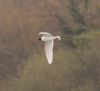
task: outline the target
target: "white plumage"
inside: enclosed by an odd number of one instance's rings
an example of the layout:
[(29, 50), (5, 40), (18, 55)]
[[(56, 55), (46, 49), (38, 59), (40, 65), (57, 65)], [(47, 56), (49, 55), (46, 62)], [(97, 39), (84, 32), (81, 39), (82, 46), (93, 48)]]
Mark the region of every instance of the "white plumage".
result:
[(49, 64), (51, 64), (53, 59), (53, 51), (54, 39), (58, 39), (61, 40), (61, 37), (59, 36), (52, 36), (50, 33), (46, 32), (40, 32), (39, 34), (43, 35), (38, 39), (45, 42), (45, 46), (44, 46), (46, 57), (48, 61)]

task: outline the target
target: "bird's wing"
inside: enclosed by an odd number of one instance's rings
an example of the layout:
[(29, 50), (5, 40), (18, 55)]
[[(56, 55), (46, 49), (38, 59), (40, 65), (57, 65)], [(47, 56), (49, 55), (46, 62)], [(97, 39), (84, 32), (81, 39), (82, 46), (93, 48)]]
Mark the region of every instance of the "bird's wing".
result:
[(52, 36), (50, 33), (46, 32), (39, 32), (41, 33), (37, 33), (42, 35), (45, 36)]
[(49, 40), (51, 41), (46, 41), (45, 44), (45, 49), (46, 57), (48, 61), (49, 64), (51, 64), (53, 59), (53, 46), (54, 44), (53, 40)]

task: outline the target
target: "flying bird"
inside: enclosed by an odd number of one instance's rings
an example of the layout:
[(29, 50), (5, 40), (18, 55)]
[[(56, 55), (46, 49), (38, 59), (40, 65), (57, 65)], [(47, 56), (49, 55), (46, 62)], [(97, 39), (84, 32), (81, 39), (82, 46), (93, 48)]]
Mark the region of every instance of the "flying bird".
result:
[(43, 35), (38, 39), (41, 41), (45, 42), (45, 43), (44, 47), (47, 60), (49, 64), (51, 64), (53, 59), (53, 52), (54, 40), (56, 39), (61, 40), (61, 37), (59, 36), (52, 36), (50, 33), (46, 32), (41, 32), (37, 34)]

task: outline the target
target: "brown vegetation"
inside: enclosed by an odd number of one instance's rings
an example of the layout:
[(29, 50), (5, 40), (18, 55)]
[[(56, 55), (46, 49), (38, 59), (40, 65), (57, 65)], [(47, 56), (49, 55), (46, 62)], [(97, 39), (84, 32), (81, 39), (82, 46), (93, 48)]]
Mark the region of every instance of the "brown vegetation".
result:
[[(100, 21), (100, 0), (0, 0), (0, 91), (56, 91), (99, 91), (100, 89), (100, 55), (99, 57), (100, 51), (99, 52), (100, 47), (100, 30), (99, 32), (100, 26), (99, 27)], [(38, 37), (37, 33), (40, 31), (47, 31), (54, 34), (54, 35), (58, 34), (62, 36), (62, 41), (59, 43), (56, 42), (57, 49), (56, 47), (54, 51), (55, 52), (54, 59), (54, 61), (52, 65), (48, 65), (44, 56), (42, 43), (38, 42), (37, 37), (38, 39)]]

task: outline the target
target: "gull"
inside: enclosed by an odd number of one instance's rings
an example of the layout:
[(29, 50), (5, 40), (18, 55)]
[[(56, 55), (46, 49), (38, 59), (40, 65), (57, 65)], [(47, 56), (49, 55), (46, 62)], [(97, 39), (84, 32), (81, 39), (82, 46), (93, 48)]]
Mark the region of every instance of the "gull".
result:
[(39, 40), (44, 42), (45, 43), (44, 48), (47, 60), (49, 64), (51, 64), (53, 59), (53, 52), (54, 40), (56, 39), (61, 40), (61, 37), (59, 36), (52, 36), (50, 33), (46, 32), (41, 32), (37, 34), (42, 35), (39, 39)]

